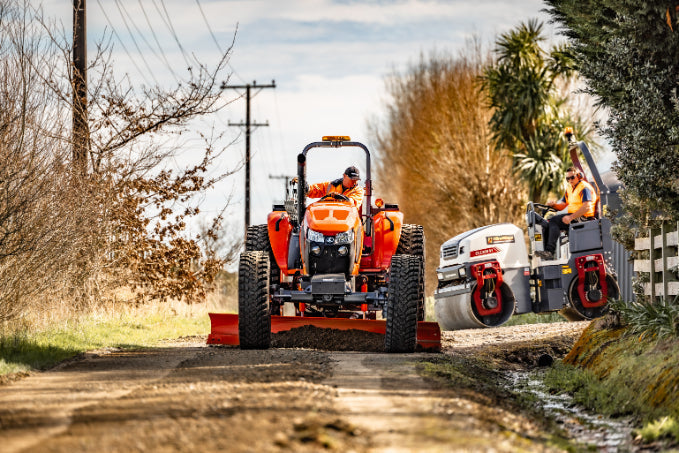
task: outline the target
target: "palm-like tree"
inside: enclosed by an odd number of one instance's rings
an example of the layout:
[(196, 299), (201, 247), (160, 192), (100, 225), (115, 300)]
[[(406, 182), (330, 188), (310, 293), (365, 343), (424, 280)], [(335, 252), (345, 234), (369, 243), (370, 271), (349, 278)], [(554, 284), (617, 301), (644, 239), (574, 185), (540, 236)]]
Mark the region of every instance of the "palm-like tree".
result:
[(566, 117), (560, 110), (564, 100), (558, 97), (555, 83), (560, 79), (567, 79), (572, 73), (569, 55), (564, 47), (554, 47), (548, 53), (540, 46), (543, 41), (542, 24), (536, 20), (529, 21), (500, 36), (496, 43), (497, 62), (485, 69), (481, 81), (490, 105), (495, 110), (489, 124), (497, 147), (509, 149), (514, 159), (514, 168), (517, 176), (527, 184), (531, 198), (537, 200), (551, 192), (559, 192), (563, 181), (563, 171), (566, 164), (567, 146), (561, 135)]

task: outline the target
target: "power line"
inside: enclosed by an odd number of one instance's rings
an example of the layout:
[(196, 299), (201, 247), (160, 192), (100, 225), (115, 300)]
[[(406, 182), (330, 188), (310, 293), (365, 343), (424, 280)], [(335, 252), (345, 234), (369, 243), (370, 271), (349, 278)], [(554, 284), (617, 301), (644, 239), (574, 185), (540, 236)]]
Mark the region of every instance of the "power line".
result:
[[(132, 33), (124, 16), (126, 16), (129, 21), (136, 32), (143, 41), (146, 46), (154, 55), (158, 60), (162, 60), (161, 57), (154, 47), (150, 44), (145, 35), (140, 29), (137, 25), (132, 16), (127, 9), (124, 4), (122, 0), (115, 0), (116, 4), (127, 29), (128, 29), (128, 32), (132, 37)], [(151, 26), (149, 23), (149, 28), (153, 31)], [(140, 7), (141, 5), (141, 0), (140, 0)]]
[[(198, 6), (202, 16), (204, 22), (212, 38), (212, 39), (220, 53), (224, 54), (224, 52), (219, 44), (206, 16), (199, 0), (195, 0)], [(242, 82), (245, 83), (245, 81), (235, 69), (231, 64), (231, 63), (227, 61), (227, 65), (235, 76)], [(235, 28), (238, 29), (238, 23)]]
[(123, 49), (128, 56), (130, 60), (141, 76), (148, 85), (152, 85), (146, 77), (145, 74), (137, 64), (117, 32), (101, 3), (100, 0), (96, 0), (106, 20), (111, 27), (112, 32), (120, 43)]
[[(129, 26), (125, 17), (124, 16), (119, 3), (119, 0), (115, 0), (115, 3), (118, 9), (120, 15), (131, 39), (140, 56), (143, 54)], [(142, 57), (142, 61), (145, 66), (156, 84), (159, 85), (158, 80), (157, 80), (146, 59)]]
[(199, 0), (196, 0), (196, 4), (197, 4), (203, 19), (210, 34), (218, 50), (223, 54), (223, 51), (217, 40), (207, 19)]
[(187, 67), (191, 67), (191, 64), (188, 59), (185, 51), (178, 37), (172, 24), (171, 19), (168, 13), (163, 0), (159, 0), (165, 15), (163, 18), (163, 14), (160, 9), (157, 5), (156, 0), (152, 0), (155, 8), (158, 12), (160, 17), (169, 29), (171, 33), (181, 52), (187, 66)]
[(159, 50), (163, 60), (165, 62), (166, 66), (174, 77), (176, 82), (180, 82), (180, 77), (177, 76), (168, 60), (166, 55), (159, 41), (154, 28), (153, 27), (146, 11), (143, 5), (141, 0), (138, 0), (141, 9), (145, 18), (147, 24), (151, 32), (155, 42)]

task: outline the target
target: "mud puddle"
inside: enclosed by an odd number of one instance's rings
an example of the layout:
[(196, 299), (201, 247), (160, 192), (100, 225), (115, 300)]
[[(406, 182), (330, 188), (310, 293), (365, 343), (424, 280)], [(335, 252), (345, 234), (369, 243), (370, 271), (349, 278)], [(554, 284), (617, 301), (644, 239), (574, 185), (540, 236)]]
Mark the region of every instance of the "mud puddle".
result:
[(564, 429), (572, 440), (591, 449), (604, 453), (627, 452), (639, 451), (638, 447), (633, 444), (632, 432), (633, 426), (631, 420), (624, 418), (614, 419), (591, 413), (574, 403), (572, 397), (567, 394), (551, 394), (543, 383), (544, 370), (520, 371), (505, 371), (508, 389), (513, 391), (532, 395), (535, 399), (537, 404)]

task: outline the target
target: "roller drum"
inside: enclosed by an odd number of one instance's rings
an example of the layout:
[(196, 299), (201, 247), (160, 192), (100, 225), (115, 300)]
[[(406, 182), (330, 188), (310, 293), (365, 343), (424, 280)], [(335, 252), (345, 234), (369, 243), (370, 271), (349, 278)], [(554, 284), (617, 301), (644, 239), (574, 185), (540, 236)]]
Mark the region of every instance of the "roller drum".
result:
[(502, 311), (496, 315), (484, 316), (480, 316), (474, 306), (473, 297), (473, 292), (477, 289), (475, 285), (463, 292), (449, 291), (445, 288), (437, 290), (435, 296), (435, 312), (436, 318), (442, 330), (455, 330), (490, 327), (497, 327), (507, 322), (514, 312), (516, 302), (511, 290), (508, 285), (504, 284), (501, 286), (502, 298)]

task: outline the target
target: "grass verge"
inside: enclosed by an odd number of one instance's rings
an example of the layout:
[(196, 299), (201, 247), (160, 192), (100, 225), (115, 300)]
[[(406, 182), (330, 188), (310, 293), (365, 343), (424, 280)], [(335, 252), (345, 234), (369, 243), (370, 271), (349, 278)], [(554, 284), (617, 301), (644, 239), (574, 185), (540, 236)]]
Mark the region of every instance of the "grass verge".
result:
[(550, 312), (548, 313), (543, 313), (539, 314), (531, 313), (527, 313), (519, 315), (515, 315), (510, 318), (503, 326), (521, 325), (528, 324), (551, 323), (559, 323), (564, 322), (564, 318), (556, 312)]
[(522, 438), (525, 443), (521, 451), (534, 451), (536, 444), (542, 446), (537, 449), (543, 451), (544, 447), (573, 452), (578, 448), (569, 440), (563, 431), (536, 403), (534, 395), (523, 392), (515, 392), (499, 383), (507, 378), (499, 370), (497, 362), (490, 358), (450, 356), (437, 355), (422, 361), (418, 368), (421, 375), (429, 380), (454, 389), (458, 397), (481, 404), (485, 407), (481, 412), (485, 420), (498, 426), (502, 432), (512, 432)]
[(156, 345), (161, 340), (186, 336), (207, 334), (211, 326), (207, 314), (186, 315), (161, 313), (151, 313), (141, 314), (127, 313), (106, 317), (91, 315), (76, 322), (69, 322), (62, 325), (50, 327), (40, 331), (23, 330), (0, 334), (0, 376), (15, 373), (25, 373), (30, 371), (47, 369), (62, 361), (89, 350), (111, 347), (132, 349)]
[(649, 442), (665, 438), (674, 446), (679, 445), (679, 429), (675, 428), (679, 416), (679, 339), (658, 339), (649, 335), (635, 334), (630, 328), (606, 326), (606, 322), (595, 322), (586, 329), (569, 354), (546, 374), (545, 383), (553, 391), (571, 393), (576, 402), (601, 414), (612, 416), (633, 416), (645, 426), (636, 432), (644, 441)]

